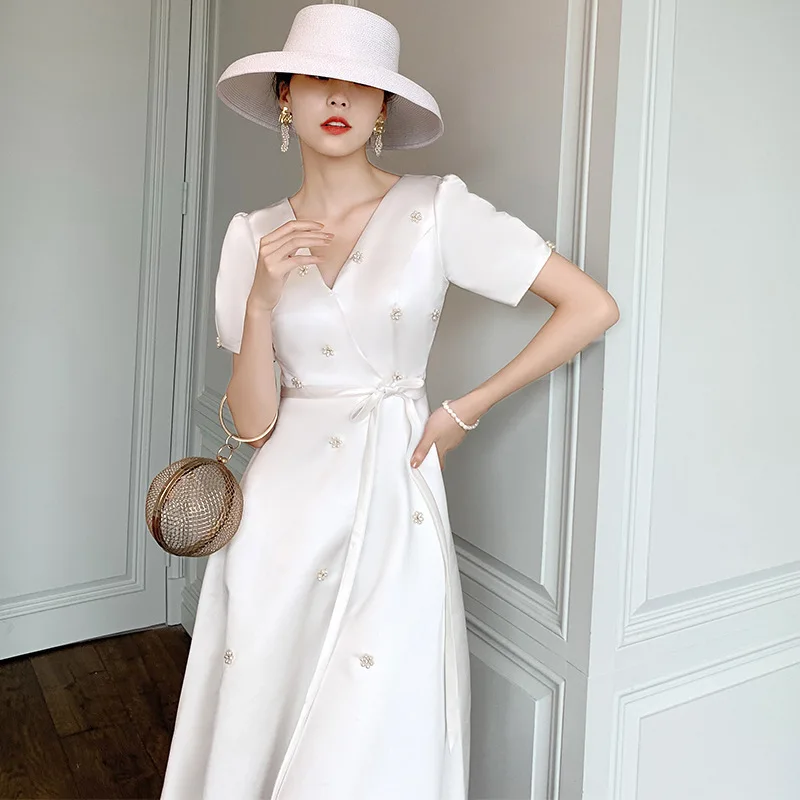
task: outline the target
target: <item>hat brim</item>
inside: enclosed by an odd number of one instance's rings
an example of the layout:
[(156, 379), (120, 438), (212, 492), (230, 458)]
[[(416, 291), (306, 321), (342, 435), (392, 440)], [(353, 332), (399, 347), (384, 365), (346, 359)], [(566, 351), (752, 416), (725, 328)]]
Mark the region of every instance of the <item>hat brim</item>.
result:
[(233, 62), (221, 75), (215, 88), (221, 100), (233, 110), (250, 120), (276, 131), (280, 130), (279, 118), (280, 108), (272, 86), (275, 73), (301, 74), (335, 78), (374, 87), (391, 92), (395, 95), (389, 106), (386, 125), (382, 137), (384, 149), (400, 150), (424, 147), (439, 138), (443, 132), (443, 124), (439, 108), (433, 96), (422, 87), (400, 74), (386, 69), (339, 57), (322, 57), (318, 54), (278, 51), (250, 55)]

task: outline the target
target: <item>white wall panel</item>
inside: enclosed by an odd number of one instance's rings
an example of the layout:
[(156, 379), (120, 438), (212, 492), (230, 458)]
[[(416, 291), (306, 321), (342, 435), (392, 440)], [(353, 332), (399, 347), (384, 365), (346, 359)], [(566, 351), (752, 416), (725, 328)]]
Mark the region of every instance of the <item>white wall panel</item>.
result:
[(796, 292), (800, 285), (796, 271), (788, 275), (798, 219), (796, 195), (800, 171), (800, 113), (795, 99), (800, 88), (793, 51), (798, 24), (793, 27), (790, 2), (759, 4), (738, 0), (721, 13), (718, 2), (678, 3), (672, 59), (670, 109), (656, 124), (666, 126), (658, 141), (667, 148), (665, 216), (652, 221), (663, 228), (663, 277), (658, 318), (660, 349), (648, 368), (658, 372), (647, 598), (655, 598), (796, 562), (800, 568), (800, 540), (795, 526), (787, 525), (800, 477), (800, 417), (794, 411), (800, 383), (795, 370), (785, 368), (796, 359)]
[(770, 647), (752, 651), (619, 694), (616, 748), (616, 779), (610, 796), (615, 800), (722, 800), (746, 800), (757, 797), (764, 800), (790, 800), (795, 797), (800, 775), (800, 763), (797, 758), (796, 698), (800, 697), (800, 640), (795, 637)]

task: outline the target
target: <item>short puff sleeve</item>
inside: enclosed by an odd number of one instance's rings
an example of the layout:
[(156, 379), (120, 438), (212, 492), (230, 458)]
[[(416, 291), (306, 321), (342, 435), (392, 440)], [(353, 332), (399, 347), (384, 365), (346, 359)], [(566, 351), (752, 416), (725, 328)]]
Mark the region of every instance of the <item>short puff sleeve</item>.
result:
[(497, 210), (486, 200), (470, 192), (464, 182), (456, 175), (445, 175), (437, 189), (434, 204), (439, 251), (445, 275), (448, 281), (470, 291), (510, 306), (516, 307), (552, 253), (551, 246), (537, 233), (528, 227), (518, 218)]
[(253, 283), (257, 261), (257, 251), (256, 242), (246, 214), (240, 211), (231, 219), (223, 240), (215, 290), (215, 319), (218, 341), (218, 345), (234, 353), (240, 353), (247, 299)]

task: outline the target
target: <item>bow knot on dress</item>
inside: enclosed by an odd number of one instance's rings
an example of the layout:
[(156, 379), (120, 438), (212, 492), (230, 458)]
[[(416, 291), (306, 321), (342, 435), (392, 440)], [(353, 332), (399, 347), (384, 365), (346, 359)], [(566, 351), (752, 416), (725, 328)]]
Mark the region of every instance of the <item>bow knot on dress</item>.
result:
[(350, 420), (357, 422), (367, 417), (387, 396), (402, 396), (410, 400), (415, 400), (424, 396), (425, 381), (421, 378), (404, 378), (400, 379), (392, 378), (383, 381), (357, 403), (350, 415)]

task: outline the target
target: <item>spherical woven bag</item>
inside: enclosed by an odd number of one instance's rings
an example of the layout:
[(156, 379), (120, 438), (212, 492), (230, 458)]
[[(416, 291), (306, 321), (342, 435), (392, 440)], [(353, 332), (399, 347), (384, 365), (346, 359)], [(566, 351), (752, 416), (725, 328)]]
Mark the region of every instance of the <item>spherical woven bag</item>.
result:
[[(202, 457), (187, 457), (172, 463), (158, 473), (152, 481), (146, 496), (145, 515), (149, 531), (162, 549), (176, 556), (204, 557), (219, 550), (229, 542), (239, 527), (243, 510), (243, 497), (240, 485), (226, 464), (240, 442), (253, 442), (269, 434), (277, 421), (277, 414), (267, 430), (257, 438), (243, 439), (232, 434), (225, 425), (221, 411), (228, 395), (224, 395), (220, 404), (219, 415), (220, 422), (228, 437), (214, 459)], [(228, 455), (221, 454), (227, 447)]]
[(155, 476), (147, 494), (145, 512), (149, 530), (162, 549), (177, 556), (206, 556), (220, 549), (229, 542), (240, 524), (243, 507), (243, 499), (240, 486), (222, 458), (188, 457), (172, 463)]

